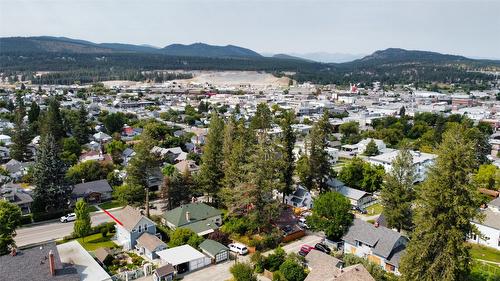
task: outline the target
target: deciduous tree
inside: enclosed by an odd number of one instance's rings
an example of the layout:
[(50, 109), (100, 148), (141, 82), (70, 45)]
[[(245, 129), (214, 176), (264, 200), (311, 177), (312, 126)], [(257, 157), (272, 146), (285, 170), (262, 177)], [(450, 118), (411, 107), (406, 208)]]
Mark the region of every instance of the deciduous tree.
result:
[(91, 221), (89, 211), (87, 204), (83, 199), (79, 199), (76, 204), (75, 207), (76, 220), (74, 224), (74, 228), (73, 230), (74, 234), (78, 237), (84, 237), (90, 233), (91, 229)]
[(6, 254), (10, 247), (15, 247), (15, 242), (14, 238), (16, 234), (16, 229), (21, 223), (21, 215), (22, 217), (21, 209), (16, 205), (5, 200), (0, 200), (0, 255)]
[(327, 237), (335, 241), (341, 238), (345, 234), (352, 222), (353, 218), (351, 211), (351, 205), (349, 199), (348, 199), (339, 193), (335, 192), (327, 192), (318, 196), (313, 202), (312, 216), (307, 217), (307, 222), (310, 227), (316, 230), (324, 231)]

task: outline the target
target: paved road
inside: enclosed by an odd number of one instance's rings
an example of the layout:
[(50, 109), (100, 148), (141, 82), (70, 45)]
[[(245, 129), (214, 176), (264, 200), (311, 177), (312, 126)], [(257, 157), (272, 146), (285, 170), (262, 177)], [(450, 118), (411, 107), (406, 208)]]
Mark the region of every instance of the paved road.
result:
[[(58, 222), (53, 222), (41, 224), (25, 227), (20, 228), (16, 231), (17, 235), (15, 238), (16, 244), (18, 247), (47, 241), (62, 238), (72, 233), (73, 229), (74, 222), (63, 223), (56, 221)], [(104, 213), (95, 213), (91, 218), (93, 226), (100, 224), (104, 222), (109, 222), (113, 220), (110, 217)], [(115, 214), (121, 211), (120, 210), (114, 210), (110, 213)]]
[[(201, 280), (208, 281), (216, 281), (227, 280), (231, 279), (232, 276), (228, 269), (233, 265), (234, 265), (235, 261), (229, 261), (227, 262), (207, 267), (197, 271), (188, 274), (184, 276), (183, 281), (197, 281)], [(305, 244), (313, 246), (324, 238), (315, 234), (311, 234), (303, 237), (288, 244), (282, 247), (287, 253), (298, 252), (301, 246)], [(245, 262), (250, 260), (250, 255), (246, 255), (238, 258), (238, 262)], [(259, 276), (259, 280), (269, 280), (262, 276)], [(267, 255), (274, 251), (269, 251), (262, 254)]]

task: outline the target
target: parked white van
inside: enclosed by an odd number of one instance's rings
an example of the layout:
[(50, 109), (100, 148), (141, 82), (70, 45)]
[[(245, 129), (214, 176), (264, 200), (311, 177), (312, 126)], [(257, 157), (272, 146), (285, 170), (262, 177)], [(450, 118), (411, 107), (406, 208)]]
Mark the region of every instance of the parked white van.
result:
[(240, 243), (231, 243), (233, 244), (229, 244), (228, 246), (230, 250), (231, 251), (237, 253), (241, 255), (244, 255), (248, 253), (248, 248), (244, 245)]

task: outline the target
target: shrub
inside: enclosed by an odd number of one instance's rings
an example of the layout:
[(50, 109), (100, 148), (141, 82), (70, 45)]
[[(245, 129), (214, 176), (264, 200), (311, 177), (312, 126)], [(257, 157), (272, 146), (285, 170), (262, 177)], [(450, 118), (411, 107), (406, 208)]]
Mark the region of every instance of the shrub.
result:
[(254, 269), (256, 273), (262, 273), (264, 270), (265, 261), (265, 257), (263, 256), (262, 255), (260, 251), (256, 251), (251, 257), (251, 261), (254, 265)]
[(235, 281), (257, 281), (257, 278), (253, 271), (253, 269), (251, 265), (247, 263), (236, 263), (235, 265), (231, 266), (230, 271), (233, 276)]
[(107, 237), (108, 229), (108, 228), (105, 224), (105, 226), (100, 228), (100, 232), (103, 238)]
[(20, 220), (21, 225), (24, 225), (29, 224), (33, 222), (33, 215), (31, 214), (27, 214), (29, 215), (25, 215), (21, 217), (21, 222)]
[(286, 259), (284, 263), (283, 262), (279, 268), (279, 270), (283, 275), (287, 281), (303, 281), (306, 277), (307, 276), (305, 272), (303, 267), (295, 261), (291, 259)]
[(285, 260), (286, 254), (284, 250), (280, 247), (276, 248), (276, 249), (273, 254), (271, 254), (266, 258), (265, 263), (265, 268), (270, 271), (273, 272), (278, 270), (281, 265)]
[(32, 213), (34, 223), (35, 222), (45, 221), (48, 220), (57, 219), (69, 212), (70, 211), (63, 210), (59, 210), (61, 211), (43, 212)]

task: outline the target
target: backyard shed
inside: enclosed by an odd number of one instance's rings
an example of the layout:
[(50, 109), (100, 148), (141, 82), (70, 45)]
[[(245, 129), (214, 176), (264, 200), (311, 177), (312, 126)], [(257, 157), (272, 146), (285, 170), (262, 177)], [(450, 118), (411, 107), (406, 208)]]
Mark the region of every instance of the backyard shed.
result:
[(194, 248), (188, 245), (180, 246), (164, 250), (157, 252), (157, 254), (163, 262), (171, 264), (176, 270), (180, 274), (202, 268), (211, 264), (211, 259), (202, 253), (198, 251)]

